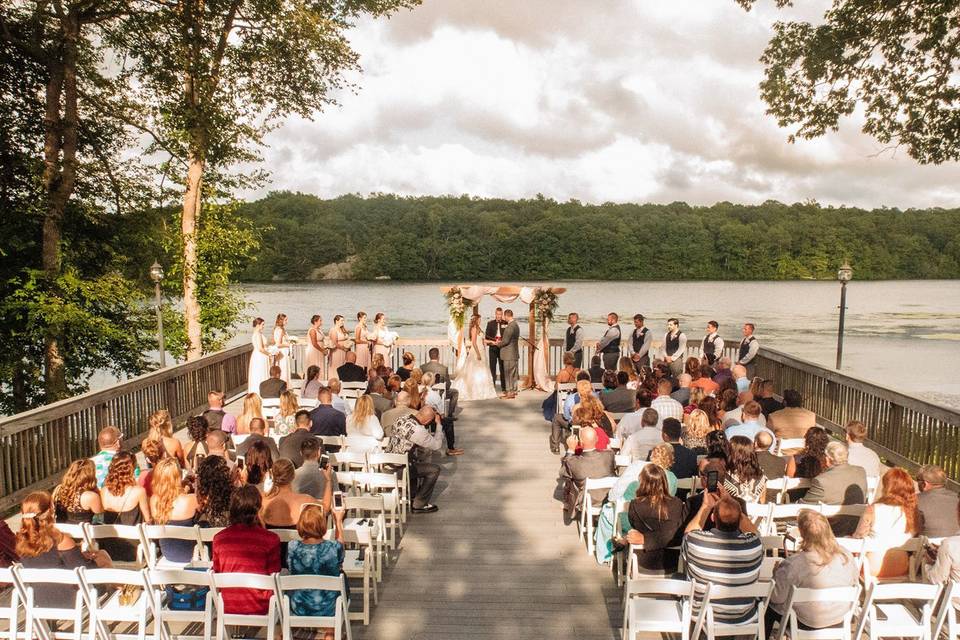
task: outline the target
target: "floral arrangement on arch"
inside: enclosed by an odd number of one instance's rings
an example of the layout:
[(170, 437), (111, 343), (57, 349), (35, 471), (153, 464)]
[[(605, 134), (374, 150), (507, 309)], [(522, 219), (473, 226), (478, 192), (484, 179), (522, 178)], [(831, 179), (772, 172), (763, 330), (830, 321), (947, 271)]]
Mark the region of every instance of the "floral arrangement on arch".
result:
[(553, 320), (554, 314), (559, 305), (559, 298), (557, 294), (547, 290), (541, 289), (536, 294), (533, 301), (535, 312), (537, 317), (541, 322)]
[(465, 320), (466, 310), (472, 306), (472, 302), (463, 297), (459, 288), (453, 288), (445, 294), (449, 314), (458, 329), (463, 329)]

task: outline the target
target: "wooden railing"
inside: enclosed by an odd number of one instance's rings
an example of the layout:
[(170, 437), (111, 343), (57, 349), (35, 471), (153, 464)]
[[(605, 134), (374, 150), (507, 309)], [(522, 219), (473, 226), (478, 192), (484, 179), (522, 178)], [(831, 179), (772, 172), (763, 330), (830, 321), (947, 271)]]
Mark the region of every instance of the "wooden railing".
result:
[(122, 432), (126, 443), (138, 443), (147, 432), (146, 418), (155, 410), (167, 408), (177, 425), (191, 414), (206, 408), (208, 390), (219, 389), (231, 396), (245, 388), (251, 346), (243, 345), (206, 356), (196, 361), (174, 366), (120, 383), (114, 386), (57, 402), (37, 409), (0, 419), (0, 513), (18, 504), (26, 494), (34, 490), (51, 488), (73, 460), (94, 455), (97, 451), (96, 438), (100, 429), (109, 425), (117, 426)]

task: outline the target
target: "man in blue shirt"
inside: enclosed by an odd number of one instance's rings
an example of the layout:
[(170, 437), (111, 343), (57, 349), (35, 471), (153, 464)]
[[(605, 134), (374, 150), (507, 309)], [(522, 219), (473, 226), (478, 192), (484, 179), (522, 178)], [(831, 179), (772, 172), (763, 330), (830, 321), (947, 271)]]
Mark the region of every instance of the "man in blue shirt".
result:
[(742, 411), (743, 423), (735, 424), (730, 426), (725, 429), (725, 434), (728, 441), (735, 436), (742, 436), (747, 437), (752, 443), (757, 434), (762, 431), (769, 432), (774, 441), (774, 445), (771, 446), (771, 452), (774, 450), (776, 437), (772, 432), (761, 424), (759, 420), (761, 408), (758, 402), (752, 400), (743, 405)]

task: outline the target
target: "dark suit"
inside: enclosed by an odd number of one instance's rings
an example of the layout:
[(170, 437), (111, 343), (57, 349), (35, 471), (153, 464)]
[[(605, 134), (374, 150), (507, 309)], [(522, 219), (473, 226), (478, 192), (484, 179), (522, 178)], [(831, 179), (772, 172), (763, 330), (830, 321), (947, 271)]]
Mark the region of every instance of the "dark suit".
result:
[[(866, 503), (867, 492), (867, 482), (865, 470), (861, 467), (847, 464), (843, 464), (829, 468), (811, 480), (811, 486), (800, 502), (808, 504), (853, 505)], [(852, 535), (856, 528), (860, 518), (853, 516), (838, 516), (830, 518), (831, 528), (836, 536), (844, 537)]]
[(670, 397), (680, 403), (681, 405), (686, 406), (689, 404), (690, 394), (690, 387), (682, 387), (677, 389), (670, 394)]
[(599, 398), (605, 410), (614, 413), (625, 413), (634, 411), (636, 406), (636, 392), (624, 386), (600, 393)]
[(954, 536), (960, 533), (960, 525), (958, 525), (957, 511), (958, 495), (944, 488), (938, 488), (922, 492), (918, 496), (918, 506), (922, 516), (922, 534), (932, 538)]
[(766, 450), (760, 451), (758, 449), (757, 454), (758, 462), (764, 474), (768, 480), (780, 479), (784, 477), (787, 460), (784, 458), (773, 454)]
[(421, 370), (425, 373), (429, 372), (435, 374), (435, 383), (445, 385), (445, 391), (446, 397), (449, 401), (448, 410), (448, 416), (453, 416), (458, 402), (459, 392), (455, 389), (451, 389), (451, 382), (448, 368), (440, 363), (432, 360), (421, 366)]
[(367, 372), (364, 368), (352, 363), (348, 362), (337, 368), (337, 375), (341, 382), (367, 382)]
[(697, 454), (691, 449), (684, 446), (678, 442), (672, 442), (675, 460), (670, 469), (678, 479), (685, 478), (696, 477), (699, 473)]
[(329, 405), (320, 404), (310, 412), (310, 416), (312, 423), (310, 431), (313, 435), (329, 436), (346, 435), (345, 418), (345, 414)]
[(237, 455), (242, 456), (246, 456), (248, 450), (255, 442), (262, 441), (268, 446), (273, 460), (277, 460), (280, 456), (276, 442), (272, 438), (255, 433), (250, 433), (247, 438), (236, 447)]
[(588, 370), (591, 379), (591, 383), (601, 383), (605, 369), (601, 366), (593, 367), (592, 365)]
[(269, 378), (260, 383), (259, 389), (259, 394), (261, 398), (279, 398), (281, 394), (287, 389), (287, 385), (284, 380), (277, 378)]
[(520, 354), (519, 345), (520, 333), (519, 326), (516, 320), (511, 320), (502, 331), (502, 339), (500, 345), (500, 358), (503, 363), (504, 369), (504, 386), (507, 394), (514, 394), (518, 391), (519, 369), (519, 362)]
[[(488, 356), (489, 364), (494, 385), (496, 385), (498, 368), (499, 369), (501, 389), (504, 393), (506, 392), (505, 383), (504, 366), (503, 362), (500, 358), (500, 346), (488, 345)], [(501, 336), (506, 323), (502, 321), (498, 324), (497, 320), (490, 320), (486, 326), (484, 337), (488, 340), (494, 340), (498, 334), (498, 328)]]
[(303, 464), (303, 460), (300, 449), (302, 442), (316, 438), (308, 429), (298, 429), (280, 439), (279, 446), (280, 457), (289, 459), (298, 468)]
[[(578, 506), (585, 482), (587, 478), (595, 479), (613, 476), (615, 469), (615, 455), (611, 450), (601, 451), (591, 450), (578, 455), (570, 455), (563, 458), (560, 474), (565, 480), (564, 495), (564, 509), (569, 513), (574, 513)], [(605, 499), (608, 489), (593, 490), (591, 500), (594, 505), (599, 505)]]
[(373, 403), (375, 412), (378, 419), (382, 418), (383, 413), (393, 408), (393, 402), (388, 398), (378, 393), (370, 393), (369, 395)]

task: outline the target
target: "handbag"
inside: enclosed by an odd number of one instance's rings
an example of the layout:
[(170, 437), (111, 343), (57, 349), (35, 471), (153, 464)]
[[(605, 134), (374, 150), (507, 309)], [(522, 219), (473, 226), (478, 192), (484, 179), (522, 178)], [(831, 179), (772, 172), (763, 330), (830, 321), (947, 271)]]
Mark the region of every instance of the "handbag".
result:
[[(193, 585), (177, 585), (167, 584), (164, 589), (167, 599), (167, 605), (170, 610), (179, 611), (202, 611), (205, 609), (207, 596), (210, 590), (209, 587)], [(207, 570), (199, 567), (191, 568), (189, 567), (185, 570), (192, 571), (198, 571), (202, 572)]]

